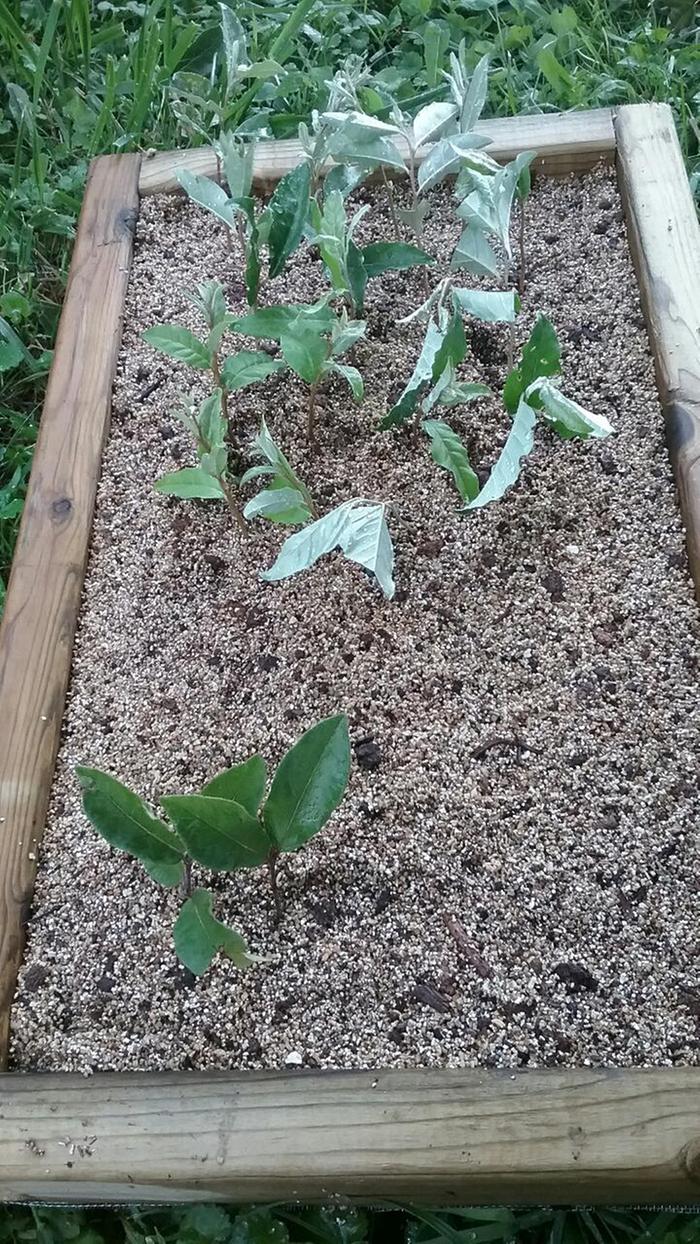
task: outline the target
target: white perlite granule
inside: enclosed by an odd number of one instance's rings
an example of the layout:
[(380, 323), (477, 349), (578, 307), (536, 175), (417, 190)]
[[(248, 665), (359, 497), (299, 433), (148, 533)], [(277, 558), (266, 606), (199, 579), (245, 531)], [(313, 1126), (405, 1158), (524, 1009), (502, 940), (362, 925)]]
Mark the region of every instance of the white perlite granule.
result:
[[(259, 583), (288, 530), (254, 523), (244, 544), (220, 505), (166, 500), (151, 489), (157, 475), (194, 461), (192, 442), (171, 414), (177, 389), (204, 393), (204, 378), (161, 357), (140, 341), (142, 329), (162, 319), (198, 324), (182, 291), (209, 277), (223, 280), (231, 310), (245, 311), (239, 259), (218, 223), (180, 199), (146, 199), (142, 205), (120, 362), (63, 734), (13, 1022), (13, 1066), (49, 1070), (265, 1067), (552, 1066), (699, 1063), (698, 623), (647, 344), (614, 177), (600, 169), (582, 178), (539, 181), (528, 207), (527, 289), (517, 337), (524, 341), (539, 308), (552, 317), (564, 349), (564, 391), (611, 420), (617, 432), (607, 442), (564, 443), (542, 428), (520, 483), (500, 502), (464, 519), (449, 477), (431, 462), (427, 437), (377, 431), (377, 420), (402, 389), (420, 348), (421, 327), (395, 324), (424, 298), (421, 271), (390, 274), (367, 288), (368, 336), (352, 357), (365, 374), (367, 399), (358, 410), (341, 381), (330, 382), (319, 403), (319, 448), (311, 455), (304, 439), (304, 386), (287, 372), (235, 396), (237, 429), (248, 444), (263, 410), (272, 431), (324, 510), (353, 495), (385, 500), (397, 555), (397, 597), (387, 603), (367, 575), (335, 554), (283, 585)], [(270, 962), (243, 974), (223, 959), (197, 981), (175, 960), (171, 932), (180, 899), (98, 838), (81, 811), (75, 764), (102, 766), (147, 796), (196, 789), (216, 771), (261, 749), (271, 766), (309, 724), (340, 709), (348, 713), (355, 754), (348, 795), (325, 832), (280, 868), (286, 915), (277, 929), (265, 870), (211, 878), (195, 869), (197, 883), (214, 884), (219, 918), (231, 921)], [(507, 418), (496, 398), (445, 415), (467, 442), (474, 465), (487, 472), (507, 434)], [(505, 375), (505, 328), (474, 323), (462, 375), (500, 388)], [(262, 301), (311, 300), (325, 288), (321, 265), (302, 248)], [(457, 233), (447, 187), (434, 194), (426, 247), (446, 258)], [(366, 190), (372, 206), (364, 237), (391, 236), (384, 199)]]

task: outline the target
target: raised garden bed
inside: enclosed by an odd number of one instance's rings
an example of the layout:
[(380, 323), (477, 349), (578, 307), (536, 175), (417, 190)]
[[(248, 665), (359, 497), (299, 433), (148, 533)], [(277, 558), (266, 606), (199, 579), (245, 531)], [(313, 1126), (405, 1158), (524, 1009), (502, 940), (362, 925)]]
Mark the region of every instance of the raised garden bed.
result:
[[(359, 493), (388, 502), (398, 600), (386, 603), (360, 569), (337, 558), (279, 586), (257, 582), (282, 541), (278, 531), (256, 529), (245, 552), (223, 513), (153, 496), (149, 482), (184, 459), (188, 441), (170, 426), (171, 377), (138, 337), (155, 319), (182, 319), (181, 285), (219, 275), (238, 313), (236, 256), (193, 206), (153, 199), (142, 208), (131, 288), (127, 288), (139, 170), (132, 156), (99, 161), (91, 176), (2, 636), (4, 899), (0, 921), (3, 1043), (19, 1069), (51, 1069), (51, 1078), (10, 1073), (0, 1079), (0, 1112), (11, 1125), (0, 1138), (0, 1178), (7, 1194), (121, 1197), (175, 1195), (416, 1195), (431, 1199), (539, 1199), (555, 1179), (563, 1199), (697, 1199), (698, 1074), (692, 964), (693, 659), (697, 628), (612, 173), (586, 170), (618, 149), (618, 176), (672, 445), (692, 568), (697, 566), (693, 448), (698, 395), (697, 228), (668, 111), (647, 105), (609, 114), (518, 119), (498, 126), (497, 155), (539, 151), (520, 339), (528, 334), (536, 306), (563, 328), (565, 387), (617, 427), (614, 439), (581, 446), (543, 440), (517, 490), (463, 523), (448, 479), (405, 434), (372, 432), (420, 348), (420, 331), (393, 325), (415, 302), (420, 273), (388, 274), (366, 298), (377, 353), (363, 342), (368, 398), (359, 414), (334, 380), (317, 413), (319, 444), (312, 454), (302, 439), (301, 390), (282, 375), (240, 396), (239, 415), (251, 432), (260, 412), (324, 508)], [(220, 885), (218, 914), (243, 926), (251, 948), (274, 959), (246, 977), (224, 963), (196, 985), (177, 972), (168, 939), (174, 911), (86, 829), (71, 782), (76, 761), (108, 769), (149, 796), (200, 783), (260, 747), (275, 763), (301, 728), (338, 709), (348, 709), (356, 759), (348, 795), (327, 832), (285, 865), (283, 919), (275, 930), (267, 889), (254, 875)], [(126, 325), (58, 770), (54, 769), (123, 311)], [(477, 463), (492, 464), (505, 435), (489, 403), (456, 422)], [(476, 332), (467, 379), (499, 385), (508, 330), (491, 325)], [(277, 288), (294, 302), (316, 298), (319, 264), (299, 254)], [(52, 788), (46, 850), (10, 1036), (9, 1023), (41, 833)], [(143, 163), (141, 193), (170, 188), (176, 155)], [(298, 1057), (310, 1068), (371, 1068), (339, 1077), (323, 1071), (214, 1073), (211, 1068), (283, 1068)], [(438, 190), (429, 229), (432, 248), (448, 236)], [(262, 151), (257, 172), (262, 184), (287, 170)], [(122, 1073), (127, 1068), (195, 1068), (200, 1074)], [(584, 1071), (586, 1064), (658, 1067), (654, 1070)], [(139, 1102), (140, 1124), (126, 1132), (128, 1111)], [(554, 184), (546, 174), (574, 172), (581, 177)], [(61, 1072), (103, 1070), (85, 1082)], [(296, 158), (276, 143), (276, 160)]]

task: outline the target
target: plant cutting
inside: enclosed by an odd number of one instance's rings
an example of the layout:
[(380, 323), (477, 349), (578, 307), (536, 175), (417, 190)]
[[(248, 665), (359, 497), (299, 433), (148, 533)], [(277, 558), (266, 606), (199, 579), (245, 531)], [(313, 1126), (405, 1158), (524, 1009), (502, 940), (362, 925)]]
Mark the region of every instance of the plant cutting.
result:
[(267, 478), (268, 485), (246, 504), (242, 515), (247, 519), (258, 517), (284, 524), (299, 524), (317, 516), (317, 511), (309, 490), (294, 471), (287, 459), (270, 434), (263, 416), (260, 431), (251, 445), (250, 452), (252, 456), (263, 458), (265, 462), (251, 466), (241, 478), (240, 483), (242, 487), (258, 478)]
[(273, 776), (266, 799), (267, 766), (259, 753), (210, 779), (199, 794), (162, 796), (159, 802), (168, 819), (155, 815), (140, 797), (109, 774), (82, 765), (75, 770), (81, 785), (84, 810), (93, 827), (109, 844), (137, 858), (154, 881), (167, 887), (179, 886), (186, 897), (173, 929), (176, 953), (181, 962), (197, 975), (204, 973), (219, 950), (242, 968), (260, 960), (250, 953), (241, 934), (218, 921), (213, 914), (213, 897), (209, 889), (192, 889), (192, 868), (195, 863), (210, 872), (228, 872), (266, 866), (278, 922), (284, 914), (277, 871), (281, 855), (297, 850), (320, 831), (341, 801), (349, 779), (350, 747), (347, 718), (339, 714), (320, 721), (304, 733), (282, 759)]

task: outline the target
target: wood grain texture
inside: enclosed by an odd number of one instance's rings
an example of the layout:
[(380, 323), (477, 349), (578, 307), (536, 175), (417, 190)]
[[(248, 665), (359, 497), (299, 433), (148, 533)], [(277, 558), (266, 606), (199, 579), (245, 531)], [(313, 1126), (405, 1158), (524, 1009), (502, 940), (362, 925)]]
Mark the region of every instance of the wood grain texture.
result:
[(700, 1069), (596, 1071), (484, 1072), (434, 1069), (417, 1071), (207, 1074), (194, 1073), (76, 1076), (0, 1075), (0, 1198), (103, 1201), (320, 1199), (339, 1194), (368, 1201), (391, 1197), (435, 1204), (565, 1202), (596, 1204), (700, 1202)]
[[(583, 112), (541, 114), (479, 121), (474, 129), (492, 137), (493, 145), (487, 151), (502, 163), (512, 159), (521, 151), (534, 149), (539, 153), (535, 166), (547, 172), (559, 174), (588, 169), (601, 159), (613, 159), (615, 147), (612, 109), (599, 109)], [(143, 159), (139, 183), (140, 195), (179, 191), (176, 172), (180, 167), (213, 178), (217, 173), (216, 159), (212, 148), (202, 147), (189, 150), (161, 152)], [(272, 185), (301, 160), (302, 150), (298, 140), (258, 142), (255, 155), (254, 178), (256, 186), (263, 190)]]
[(60, 731), (104, 440), (109, 426), (112, 380), (116, 364), (138, 203), (139, 155), (100, 157), (91, 167), (77, 233), (19, 538), (15, 552), (0, 635), (0, 983), (0, 1066), (5, 1066), (9, 1039), (9, 1013), (23, 948), (24, 926), (35, 879), (37, 847), (42, 835)]
[(615, 121), (618, 149), (618, 177), (625, 205), (629, 240), (637, 274), (665, 417), (667, 434), (685, 525), (690, 567), (700, 599), (700, 226), (691, 194), (670, 108), (663, 103), (620, 107)]

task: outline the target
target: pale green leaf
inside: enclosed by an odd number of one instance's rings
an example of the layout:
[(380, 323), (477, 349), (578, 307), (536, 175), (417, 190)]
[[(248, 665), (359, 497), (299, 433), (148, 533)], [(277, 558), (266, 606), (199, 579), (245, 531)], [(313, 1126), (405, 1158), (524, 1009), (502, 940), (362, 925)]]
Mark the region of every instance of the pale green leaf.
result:
[(226, 191), (213, 180), (184, 168), (179, 168), (176, 172), (177, 179), (185, 192), (192, 201), (214, 215), (229, 228), (234, 227), (235, 215), (235, 208)]
[(226, 358), (221, 369), (221, 383), (228, 392), (233, 392), (260, 381), (280, 370), (283, 366), (282, 360), (271, 358), (265, 351), (253, 351), (241, 350), (237, 354)]
[(310, 567), (322, 556), (339, 547), (347, 557), (374, 574), (385, 596), (390, 599), (394, 596), (393, 567), (394, 557), (392, 545), (385, 518), (383, 505), (352, 500), (343, 504), (288, 538), (284, 543), (273, 566), (261, 575), (264, 580), (272, 582), (292, 576)]
[(464, 153), (471, 148), (479, 148), (491, 141), (478, 133), (463, 133), (445, 138), (438, 141), (420, 165), (418, 171), (418, 187), (423, 194), (437, 184), (446, 176), (458, 168)]
[(506, 442), (484, 486), (475, 498), (464, 509), (473, 510), (500, 498), (517, 480), (521, 471), (522, 461), (532, 450), (534, 442), (534, 431), (537, 414), (525, 400), (521, 399)]
[(501, 264), (481, 229), (472, 223), (465, 230), (462, 234), (453, 253), (449, 266), (453, 270), (465, 267), (476, 275), (499, 276)]
[(255, 144), (249, 141), (244, 141), (233, 133), (221, 133), (217, 146), (231, 199), (236, 200), (245, 199), (250, 195), (252, 184)]
[(320, 334), (316, 326), (312, 325), (303, 317), (299, 317), (288, 325), (281, 335), (280, 340), (281, 351), (288, 366), (308, 384), (315, 384), (322, 374), (330, 349), (328, 340)]
[(211, 357), (206, 345), (184, 326), (176, 324), (157, 324), (145, 330), (143, 334), (144, 340), (153, 347), (170, 357), (201, 370), (207, 370), (211, 365)]
[(158, 479), (154, 485), (155, 490), (165, 495), (169, 495), (185, 499), (224, 499), (224, 493), (219, 481), (202, 468), (193, 467), (166, 474)]
[(300, 304), (292, 306), (273, 306), (261, 308), (232, 321), (232, 329), (239, 333), (257, 338), (262, 338), (280, 341), (281, 335), (298, 319), (313, 331), (320, 332), (330, 332), (337, 318), (334, 312), (325, 302), (314, 304)]
[(307, 522), (312, 514), (302, 493), (297, 488), (283, 487), (265, 489), (252, 498), (246, 505), (243, 512), (245, 519), (261, 517), (273, 522), (296, 525)]
[(551, 423), (555, 431), (565, 439), (576, 437), (582, 439), (594, 438), (603, 439), (612, 433), (614, 429), (606, 418), (585, 409), (576, 402), (562, 394), (560, 390), (548, 380), (541, 379), (535, 381), (526, 391), (525, 397), (530, 398), (535, 395), (540, 399), (544, 419)]
[(346, 380), (351, 389), (354, 398), (358, 403), (362, 402), (364, 395), (364, 383), (360, 372), (356, 367), (339, 363), (334, 361), (329, 365), (331, 370), (339, 375)]
[(453, 288), (451, 292), (453, 300), (459, 307), (462, 312), (485, 322), (514, 322), (520, 309), (520, 300), (515, 290), (503, 291), (485, 291), (473, 289)]
[(481, 115), (486, 99), (488, 87), (488, 56), (484, 55), (478, 62), (473, 72), (468, 89), (464, 97), (461, 109), (459, 127), (462, 133), (472, 130)]
[(341, 801), (348, 781), (350, 766), (350, 745), (347, 716), (339, 715), (325, 719), (306, 731), (283, 758), (275, 773), (263, 813), (265, 828), (280, 851), (295, 851), (320, 830)]

